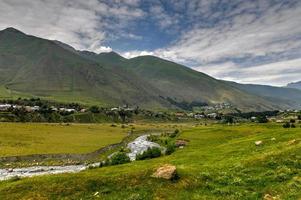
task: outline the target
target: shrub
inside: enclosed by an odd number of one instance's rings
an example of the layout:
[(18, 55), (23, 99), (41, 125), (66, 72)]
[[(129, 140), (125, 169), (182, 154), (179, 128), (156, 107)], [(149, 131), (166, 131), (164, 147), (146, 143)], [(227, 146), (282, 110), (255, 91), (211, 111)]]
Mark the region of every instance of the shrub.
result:
[(126, 155), (127, 154), (123, 152), (119, 152), (115, 154), (111, 157), (111, 165), (115, 165), (122, 164), (130, 162), (130, 158)]
[(99, 113), (100, 111), (99, 107), (97, 106), (92, 106), (88, 109), (93, 113)]
[(165, 154), (168, 155), (172, 154), (175, 150), (175, 144), (173, 143), (169, 143), (166, 148), (166, 150)]
[(291, 125), (291, 128), (296, 128), (295, 124), (293, 122)]
[(290, 119), (290, 123), (295, 123), (297, 121), (294, 119)]
[(287, 122), (283, 124), (283, 128), (290, 128), (290, 124), (291, 123)]
[(264, 116), (261, 116), (257, 117), (258, 124), (259, 123), (267, 123), (268, 121), (268, 119)]
[(172, 133), (170, 135), (171, 139), (172, 138), (176, 137), (179, 133), (179, 130), (177, 129)]
[(159, 157), (161, 156), (161, 152), (160, 148), (156, 147), (152, 147), (154, 148), (149, 148), (141, 154), (137, 154), (136, 156), (136, 160), (142, 160), (154, 158)]

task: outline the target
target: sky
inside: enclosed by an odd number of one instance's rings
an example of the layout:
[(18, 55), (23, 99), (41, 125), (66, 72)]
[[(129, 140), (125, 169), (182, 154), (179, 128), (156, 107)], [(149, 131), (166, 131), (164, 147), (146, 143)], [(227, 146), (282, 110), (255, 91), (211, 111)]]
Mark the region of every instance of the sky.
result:
[(48, 39), (61, 41), (70, 45), (79, 50), (88, 50), (98, 53), (103, 52), (116, 51), (126, 58), (130, 58), (142, 55), (153, 55), (182, 64), (210, 75), (216, 78), (244, 83), (263, 84), (282, 86), (288, 83), (301, 80), (301, 0), (295, 0), (84, 0), (0, 0), (0, 30), (10, 27), (16, 28), (28, 34)]

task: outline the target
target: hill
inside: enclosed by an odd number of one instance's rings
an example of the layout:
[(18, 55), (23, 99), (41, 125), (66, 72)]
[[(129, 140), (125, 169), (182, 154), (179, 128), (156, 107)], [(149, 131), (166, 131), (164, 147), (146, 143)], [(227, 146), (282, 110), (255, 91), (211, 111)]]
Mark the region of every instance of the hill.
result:
[(63, 101), (78, 101), (86, 103), (100, 103), (106, 105), (135, 104), (158, 107), (165, 107), (167, 104), (156, 95), (157, 90), (146, 84), (133, 74), (123, 72), (122, 69), (106, 68), (102, 65), (89, 59), (84, 58), (71, 50), (63, 47), (55, 42), (27, 35), (13, 28), (9, 28), (0, 32), (0, 84), (12, 93), (16, 92), (27, 95), (33, 95)]
[(262, 97), (251, 94), (224, 82), (213, 78), (203, 73), (191, 69), (182, 65), (151, 56), (141, 56), (129, 60), (127, 64), (127, 68), (138, 74), (155, 87), (160, 89), (166, 96), (171, 97), (180, 102), (183, 101), (190, 102), (194, 101), (199, 102), (203, 102), (216, 103), (227, 102), (232, 104), (243, 110), (267, 110), (279, 108), (278, 105)]
[(301, 81), (298, 82), (290, 83), (286, 86), (289, 88), (295, 88), (301, 90)]
[(240, 84), (233, 82), (228, 82), (228, 84), (230, 84), (235, 87), (239, 89), (254, 95), (260, 96), (271, 101), (279, 103), (280, 105), (284, 105), (289, 108), (289, 107), (294, 108), (301, 108), (301, 91), (297, 90), (298, 89), (291, 88), (277, 87), (264, 85), (248, 84)]

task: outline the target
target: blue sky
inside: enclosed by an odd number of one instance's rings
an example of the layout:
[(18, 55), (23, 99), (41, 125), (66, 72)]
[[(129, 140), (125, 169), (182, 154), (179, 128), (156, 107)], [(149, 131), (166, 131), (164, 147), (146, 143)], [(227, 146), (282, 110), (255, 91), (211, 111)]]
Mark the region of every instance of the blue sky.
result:
[(49, 39), (59, 40), (81, 50), (89, 50), (99, 53), (113, 50), (128, 58), (143, 55), (152, 55), (177, 62), (220, 79), (230, 80), (245, 83), (280, 85), (284, 85), (288, 83), (301, 80), (301, 0), (295, 0), (84, 0), (0, 0), (0, 30), (9, 27), (14, 27), (26, 33)]

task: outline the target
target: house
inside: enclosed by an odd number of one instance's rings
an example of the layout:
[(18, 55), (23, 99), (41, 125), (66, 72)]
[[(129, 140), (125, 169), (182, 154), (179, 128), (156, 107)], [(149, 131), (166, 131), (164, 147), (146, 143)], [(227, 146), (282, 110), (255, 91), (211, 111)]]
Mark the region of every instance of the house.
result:
[(10, 104), (0, 104), (0, 111), (6, 111), (13, 105)]

